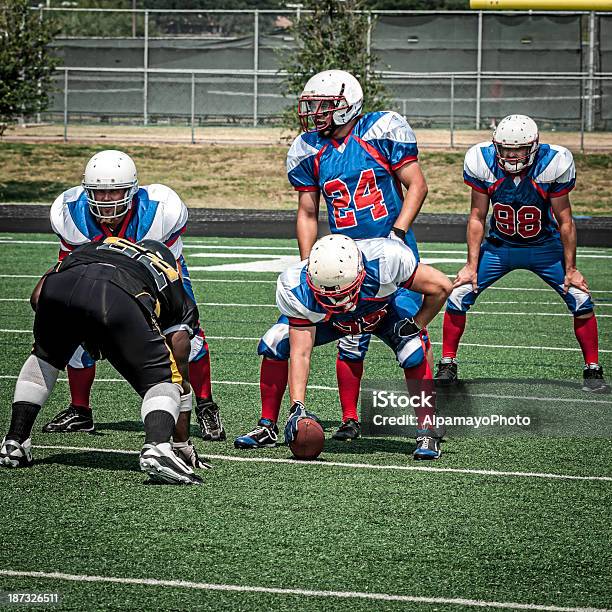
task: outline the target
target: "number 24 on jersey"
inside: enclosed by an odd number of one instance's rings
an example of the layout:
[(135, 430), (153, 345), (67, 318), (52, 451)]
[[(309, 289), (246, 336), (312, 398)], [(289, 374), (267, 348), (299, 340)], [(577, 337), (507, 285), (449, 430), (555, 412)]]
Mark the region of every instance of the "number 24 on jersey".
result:
[[(323, 185), (323, 192), (328, 198), (332, 198), (332, 203), (336, 228), (343, 229), (357, 226), (356, 210), (361, 210), (369, 208), (373, 221), (386, 217), (388, 213), (383, 194), (376, 181), (376, 177), (373, 169), (368, 169), (361, 172), (355, 191), (352, 197), (345, 182), (339, 178), (328, 181)], [(351, 200), (354, 200), (354, 210), (351, 206)]]

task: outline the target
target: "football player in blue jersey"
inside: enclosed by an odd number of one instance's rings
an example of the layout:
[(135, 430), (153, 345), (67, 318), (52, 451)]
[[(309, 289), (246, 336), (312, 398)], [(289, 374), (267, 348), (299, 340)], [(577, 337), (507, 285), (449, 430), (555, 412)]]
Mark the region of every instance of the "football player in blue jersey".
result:
[[(280, 276), (277, 283), (276, 302), (289, 327), (289, 387), (292, 406), (285, 430), (285, 442), (290, 443), (295, 435), (299, 418), (314, 416), (305, 409), (306, 392), (312, 348), (347, 336), (367, 332), (377, 336), (394, 351), (398, 364), (403, 370), (409, 389), (412, 381), (432, 380), (432, 373), (427, 361), (423, 329), (439, 312), (451, 291), (451, 282), (443, 273), (427, 265), (418, 263), (410, 248), (396, 240), (381, 238), (356, 241), (344, 235), (332, 234), (317, 241), (312, 248), (308, 259), (291, 267)], [(440, 458), (440, 440), (433, 427), (435, 406), (430, 405), (417, 408), (417, 443), (413, 458), (429, 460)], [(278, 431), (279, 404), (275, 413), (271, 411), (261, 418), (254, 430), (236, 439), (234, 446), (245, 449), (277, 446)], [(416, 312), (409, 289), (419, 292), (424, 298)]]
[[(575, 185), (575, 166), (571, 152), (561, 146), (540, 144), (537, 124), (526, 115), (510, 115), (502, 120), (494, 131), (492, 142), (483, 142), (472, 147), (465, 156), (464, 182), (471, 187), (471, 209), (467, 230), (468, 257), (466, 265), (459, 271), (454, 281), (454, 289), (448, 300), (443, 326), (443, 356), (435, 376), (441, 384), (453, 384), (458, 380), (457, 351), (466, 323), (466, 314), (479, 295), (511, 270), (524, 269), (532, 271), (557, 292), (565, 302), (574, 319), (575, 334), (584, 356), (583, 387), (585, 391), (604, 392), (608, 389), (603, 378), (603, 370), (598, 361), (598, 336), (596, 319), (587, 281), (576, 267), (576, 230), (572, 215), (569, 194)], [(484, 239), (486, 218), (491, 207), (490, 234)]]
[[(188, 269), (182, 252), (183, 246), (181, 237), (186, 228), (188, 217), (187, 208), (175, 191), (162, 184), (139, 185), (136, 166), (128, 154), (115, 150), (104, 150), (91, 157), (86, 166), (81, 185), (64, 191), (52, 204), (50, 213), (51, 227), (60, 239), (59, 261), (63, 260), (77, 246), (115, 236), (134, 242), (150, 239), (161, 241), (171, 250), (180, 269), (183, 285), (188, 295), (195, 301)], [(90, 403), (90, 393), (95, 374), (95, 362), (80, 346), (67, 367), (72, 403), (43, 427), (43, 432), (92, 432), (94, 427)], [(190, 381), (196, 397), (196, 415), (205, 440), (224, 440), (225, 435), (218, 408), (212, 397), (209, 350), (204, 333), (201, 327), (192, 340), (192, 349), (189, 360)], [(185, 424), (183, 413), (179, 427)]]
[[(319, 204), (322, 196), (327, 208), (330, 232), (348, 236), (356, 240), (390, 236), (407, 244), (418, 258), (418, 251), (411, 225), (418, 214), (427, 193), (427, 185), (418, 163), (418, 150), (414, 132), (404, 118), (395, 112), (373, 112), (362, 114), (363, 92), (358, 80), (349, 73), (341, 70), (327, 70), (313, 76), (306, 84), (298, 102), (298, 114), (304, 131), (294, 141), (287, 155), (287, 169), (289, 181), (298, 192), (297, 235), (301, 259), (306, 259), (317, 238)], [(343, 423), (334, 435), (336, 439), (349, 440), (359, 436), (357, 405), (364, 360), (370, 340), (370, 334), (359, 334), (340, 338), (336, 368)], [(261, 368), (261, 395), (264, 415), (276, 413), (281, 404), (288, 373), (289, 346), (288, 341), (289, 327), (286, 318), (282, 317), (262, 338), (258, 352), (263, 358)], [(411, 291), (414, 313), (419, 309), (423, 296)], [(433, 365), (429, 340), (425, 337), (429, 361)]]

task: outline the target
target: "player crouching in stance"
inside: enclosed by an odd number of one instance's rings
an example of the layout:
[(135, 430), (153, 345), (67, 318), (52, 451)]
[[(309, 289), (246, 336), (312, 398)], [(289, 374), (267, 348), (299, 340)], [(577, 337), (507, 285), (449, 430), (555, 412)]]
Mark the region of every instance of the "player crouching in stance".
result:
[[(261, 341), (269, 347), (289, 341), (289, 387), (292, 407), (285, 431), (285, 442), (290, 443), (296, 429), (295, 424), (300, 416), (311, 416), (304, 410), (312, 347), (338, 340), (342, 337), (366, 332), (376, 335), (394, 351), (407, 381), (431, 379), (432, 373), (426, 358), (426, 348), (422, 330), (438, 313), (451, 291), (451, 284), (444, 274), (429, 266), (417, 262), (413, 253), (407, 246), (396, 240), (383, 238), (355, 241), (345, 235), (333, 234), (316, 241), (308, 260), (288, 269), (278, 278), (276, 300), (282, 314), (289, 319), (286, 337), (273, 339), (264, 337)], [(278, 435), (277, 422), (284, 388), (279, 392), (262, 386), (262, 416), (255, 429), (235, 440), (235, 447), (244, 449), (276, 446)], [(415, 459), (437, 459), (440, 455), (440, 441), (431, 428), (426, 428), (424, 424), (433, 422), (434, 408), (424, 408), (417, 411), (418, 426)], [(415, 309), (413, 300), (408, 294), (408, 288), (424, 296), (421, 307)], [(271, 348), (266, 358), (275, 358)]]
[[(418, 262), (419, 254), (412, 225), (424, 202), (427, 192), (427, 184), (419, 165), (417, 140), (412, 128), (404, 117), (393, 111), (362, 112), (364, 96), (360, 82), (351, 74), (342, 70), (325, 70), (314, 75), (307, 81), (298, 101), (298, 115), (303, 131), (292, 143), (287, 156), (288, 179), (298, 194), (296, 233), (301, 259), (307, 259), (317, 238), (319, 204), (323, 201), (327, 209), (330, 233), (346, 235), (355, 240), (389, 237), (405, 242), (412, 250)], [(349, 441), (360, 437), (360, 426), (357, 408), (357, 399), (364, 370), (364, 362), (369, 346), (370, 334), (357, 334), (339, 339), (336, 366), (338, 391), (342, 413), (342, 423), (332, 437), (337, 440)], [(275, 385), (280, 378), (287, 380), (287, 355), (282, 355), (282, 344), (275, 359), (263, 358), (261, 366), (261, 385)], [(266, 337), (287, 329), (286, 322), (282, 316)], [(423, 296), (410, 291), (417, 312)], [(429, 349), (428, 358), (433, 370), (433, 355)]]
[[(195, 300), (188, 269), (183, 253), (182, 235), (186, 229), (189, 211), (176, 192), (163, 184), (139, 185), (135, 162), (124, 151), (104, 150), (93, 155), (86, 165), (81, 185), (64, 191), (51, 206), (50, 219), (53, 230), (60, 238), (59, 261), (80, 244), (98, 241), (110, 236), (117, 236), (133, 242), (148, 239), (162, 242), (170, 249), (181, 274), (184, 289), (191, 299)], [(67, 366), (71, 397), (71, 404), (43, 427), (43, 432), (52, 433), (92, 432), (95, 428), (90, 403), (90, 393), (95, 375), (95, 362), (88, 353), (79, 347)], [(196, 415), (204, 440), (217, 441), (226, 439), (217, 404), (212, 399), (209, 350), (203, 330), (199, 327), (194, 332), (189, 360), (190, 381), (196, 400)], [(189, 427), (189, 421), (181, 418), (181, 426), (186, 433)]]
[(144, 424), (145, 442), (140, 455), (140, 467), (154, 481), (172, 484), (200, 484), (202, 480), (191, 467), (208, 467), (200, 462), (192, 445), (183, 443), (174, 448), (170, 441), (180, 412), (191, 410), (191, 392), (187, 378), (187, 363), (192, 335), (198, 324), (198, 311), (195, 302), (186, 294), (172, 252), (160, 242), (149, 240), (134, 244), (122, 238), (110, 237), (101, 242), (89, 243), (76, 249), (46, 275), (38, 299), (34, 324), (34, 346), (19, 375), (16, 385), (9, 429), (0, 449), (0, 467), (27, 467), (32, 464), (31, 433), (36, 417), (53, 389), (60, 369), (64, 369), (81, 343), (95, 356), (104, 356), (143, 398), (141, 413)]
[[(484, 142), (472, 147), (465, 156), (464, 182), (472, 188), (471, 209), (467, 230), (468, 260), (454, 280), (453, 291), (448, 301), (443, 324), (443, 355), (436, 374), (438, 384), (454, 384), (458, 379), (456, 354), (465, 326), (467, 312), (482, 292), (510, 271), (520, 269), (531, 270), (559, 294), (574, 317), (574, 330), (585, 360), (583, 391), (604, 392), (608, 389), (603, 379), (603, 369), (598, 363), (598, 341), (597, 324), (587, 282), (576, 267), (576, 229), (572, 216), (569, 193), (575, 187), (575, 167), (572, 154), (564, 147), (539, 143), (537, 123), (525, 115), (510, 115), (500, 122), (494, 133), (492, 142)], [(492, 207), (489, 236), (483, 242), (485, 223), (490, 203)]]

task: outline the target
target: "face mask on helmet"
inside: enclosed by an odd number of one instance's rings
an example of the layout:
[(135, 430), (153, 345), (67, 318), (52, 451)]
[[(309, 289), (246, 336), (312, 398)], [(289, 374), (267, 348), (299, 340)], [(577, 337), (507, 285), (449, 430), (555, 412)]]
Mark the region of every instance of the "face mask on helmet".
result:
[(320, 287), (315, 285), (309, 273), (306, 276), (307, 282), (312, 291), (316, 301), (328, 312), (337, 314), (349, 312), (355, 308), (359, 292), (365, 276), (365, 270), (363, 267), (354, 282), (347, 286), (342, 288), (338, 287)]
[(530, 117), (523, 115), (510, 115), (502, 120), (495, 130), (492, 138), (496, 153), (498, 167), (509, 173), (515, 174), (519, 173), (533, 164), (539, 145), (539, 137), (537, 125)]
[[(110, 221), (120, 219), (127, 214), (134, 193), (129, 188), (121, 189), (113, 189), (94, 187), (84, 187), (91, 212), (98, 219), (102, 221)], [(122, 195), (116, 195), (112, 192), (120, 193)]]
[(363, 92), (358, 80), (351, 74), (342, 70), (326, 70), (311, 77), (305, 85), (298, 103), (298, 115), (302, 128), (306, 132), (319, 132), (327, 138), (335, 128), (346, 124), (359, 115), (363, 105)]
[(338, 234), (332, 234), (319, 239), (313, 246), (309, 257), (306, 276), (308, 285), (312, 291), (315, 299), (328, 313), (341, 313), (348, 312), (354, 309), (358, 300), (358, 295), (366, 274), (362, 255), (355, 241), (346, 236)]
[(90, 159), (85, 169), (82, 184), (92, 214), (102, 222), (110, 222), (120, 219), (125, 216), (131, 206), (132, 200), (139, 189), (136, 168), (132, 159), (126, 154), (120, 151), (108, 150), (96, 154)]
[(498, 164), (504, 171), (511, 173), (519, 173), (533, 163), (533, 158), (537, 149), (537, 141), (534, 150), (532, 146), (508, 147), (494, 142), (497, 156)]
[(336, 126), (334, 122), (334, 113), (337, 111), (345, 111), (349, 109), (349, 105), (344, 96), (328, 96), (302, 95), (299, 100), (298, 107), (298, 115), (302, 129), (306, 132), (325, 132), (333, 130)]

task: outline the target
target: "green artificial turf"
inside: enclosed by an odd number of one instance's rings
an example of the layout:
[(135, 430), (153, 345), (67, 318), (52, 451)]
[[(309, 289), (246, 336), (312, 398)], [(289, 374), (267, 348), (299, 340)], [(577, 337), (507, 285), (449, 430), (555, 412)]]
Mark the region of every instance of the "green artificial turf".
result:
[[(210, 344), (214, 389), (228, 432), (228, 442), (206, 445), (191, 428), (199, 452), (213, 456), (214, 470), (203, 472), (204, 487), (147, 486), (136, 456), (143, 441), (138, 397), (106, 362), (99, 363), (92, 398), (98, 434), (42, 434), (39, 427), (67, 404), (70, 398), (64, 373), (39, 417), (33, 438), (36, 466), (27, 470), (0, 471), (4, 517), (0, 529), (4, 553), (0, 566), (0, 591), (60, 592), (61, 602), (52, 609), (345, 610), (468, 610), (473, 606), (417, 603), (281, 593), (230, 592), (184, 586), (142, 585), (4, 576), (2, 570), (141, 579), (182, 580), (215, 585), (353, 592), (563, 606), (612, 607), (610, 533), (612, 481), (553, 478), (545, 474), (612, 477), (612, 440), (599, 430), (586, 437), (448, 437), (442, 458), (426, 471), (414, 471), (412, 439), (366, 438), (345, 445), (329, 439), (340, 417), (334, 374), (335, 346), (316, 348), (310, 382), (330, 389), (310, 389), (308, 404), (321, 417), (328, 436), (320, 463), (266, 462), (259, 459), (290, 459), (287, 446), (250, 453), (233, 449), (232, 438), (251, 429), (259, 417), (257, 338), (276, 320), (274, 274), (197, 270), (193, 268), (243, 261), (222, 258), (238, 246), (291, 247), (287, 250), (252, 250), (261, 254), (293, 254), (293, 241), (190, 238), (185, 252)], [(571, 319), (559, 297), (532, 274), (515, 272), (481, 297), (472, 310), (476, 312), (529, 314), (470, 314), (460, 353), (461, 376), (484, 383), (490, 378), (515, 380), (516, 388), (543, 396), (579, 386), (582, 364), (580, 351), (553, 351), (549, 347), (577, 349)], [(15, 378), (31, 347), (33, 314), (27, 300), (37, 278), (54, 260), (58, 249), (49, 235), (12, 235), (12, 242), (0, 234), (0, 376), (0, 434), (7, 430)], [(611, 249), (579, 249), (578, 264), (596, 293), (601, 349), (610, 350), (612, 304)], [(381, 342), (373, 342), (366, 362), (366, 379), (401, 379), (393, 354)], [(567, 403), (568, 426), (599, 409), (611, 413), (612, 398), (603, 394), (593, 406)], [(458, 244), (422, 244), (422, 257), (461, 258), (466, 250)], [(436, 357), (440, 354), (441, 320), (439, 316), (429, 328)], [(222, 246), (218, 258), (196, 258), (197, 253), (214, 251), (203, 246)], [(457, 271), (460, 262), (434, 264), (449, 275)], [(612, 366), (611, 352), (602, 352), (601, 362), (609, 372)], [(494, 473), (446, 472), (443, 468), (490, 471)], [(46, 242), (51, 244), (18, 244), (19, 240)], [(542, 348), (514, 349), (499, 346), (530, 346)], [(510, 288), (543, 289), (539, 291), (514, 291)], [(250, 304), (245, 307), (204, 304)], [(502, 473), (541, 473), (545, 476)], [(129, 451), (119, 453), (87, 449)]]

